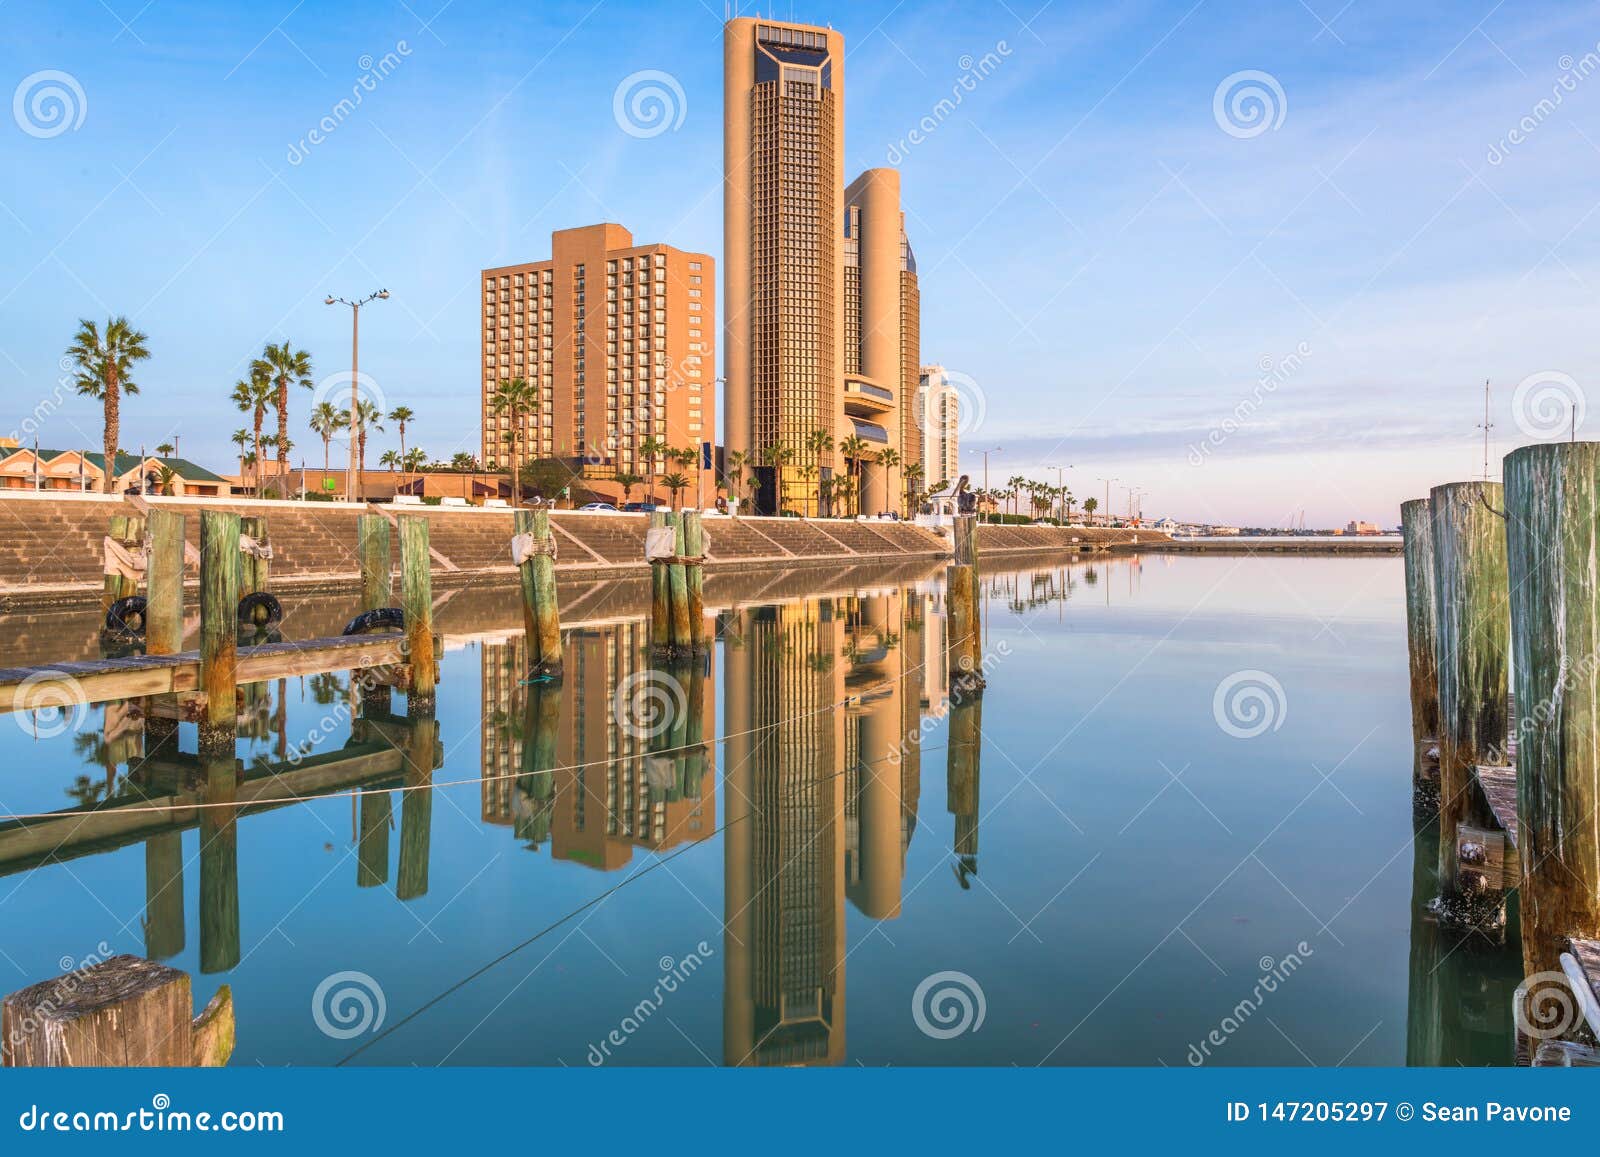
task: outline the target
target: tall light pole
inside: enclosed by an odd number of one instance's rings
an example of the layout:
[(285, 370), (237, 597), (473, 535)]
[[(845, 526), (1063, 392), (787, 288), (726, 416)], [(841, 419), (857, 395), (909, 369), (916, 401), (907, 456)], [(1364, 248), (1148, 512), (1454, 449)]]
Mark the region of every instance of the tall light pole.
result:
[(1063, 479), (1063, 470), (1075, 467), (1072, 463), (1065, 466), (1057, 465), (1053, 467), (1058, 473), (1058, 483), (1057, 487), (1058, 493), (1058, 515), (1062, 524), (1066, 523), (1064, 502), (1065, 490)]
[(1102, 516), (1105, 520), (1105, 524), (1109, 527), (1110, 521), (1109, 494), (1110, 487), (1113, 483), (1121, 481), (1117, 478), (1104, 478), (1098, 480), (1104, 483), (1104, 500), (1105, 504)]
[(362, 306), (374, 300), (386, 300), (390, 293), (384, 288), (354, 301), (330, 295), (325, 298), (326, 305), (344, 304), (350, 307), (352, 312), (352, 356), (350, 426), (350, 449), (347, 482), (347, 501), (356, 501), (359, 483), (358, 458), (361, 418), (359, 408), (359, 364), (358, 351), (359, 329), (359, 311)]
[(983, 460), (983, 490), (987, 500), (989, 487), (988, 474), (988, 458), (989, 454), (1002, 452), (1002, 448), (998, 447), (993, 447), (974, 452), (982, 454)]

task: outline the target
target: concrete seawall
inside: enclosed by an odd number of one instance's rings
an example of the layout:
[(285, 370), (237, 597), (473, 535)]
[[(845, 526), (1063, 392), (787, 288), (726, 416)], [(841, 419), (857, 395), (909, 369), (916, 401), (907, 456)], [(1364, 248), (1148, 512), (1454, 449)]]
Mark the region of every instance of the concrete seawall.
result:
[[(485, 576), (513, 577), (511, 511), (470, 508), (367, 506), (362, 504), (166, 498), (126, 499), (111, 496), (22, 492), (0, 495), (8, 533), (0, 542), (0, 610), (98, 600), (102, 586), (102, 543), (111, 517), (157, 506), (188, 514), (187, 539), (197, 546), (200, 509), (219, 509), (267, 517), (274, 589), (308, 593), (351, 588), (358, 580), (356, 519), (361, 513), (420, 514), (429, 517), (436, 584), (447, 587)], [(907, 559), (942, 560), (949, 552), (949, 539), (908, 523), (809, 519), (708, 517), (708, 571), (720, 572), (850, 566)], [(647, 519), (645, 515), (556, 511), (552, 517), (558, 549), (557, 572), (559, 577), (617, 577), (647, 573), (642, 549)], [(1140, 549), (1168, 539), (1149, 531), (989, 525), (980, 528), (980, 552), (996, 554)]]

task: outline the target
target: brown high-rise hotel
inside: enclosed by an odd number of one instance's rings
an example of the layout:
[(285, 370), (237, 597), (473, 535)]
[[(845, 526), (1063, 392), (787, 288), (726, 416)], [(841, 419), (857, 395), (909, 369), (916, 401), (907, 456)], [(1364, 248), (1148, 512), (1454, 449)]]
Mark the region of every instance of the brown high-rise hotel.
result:
[[(739, 17), (725, 27), (725, 438), (727, 451), (747, 455), (759, 485), (754, 495), (758, 512), (818, 513), (818, 483), (851, 468), (841, 447), (856, 437), (868, 447), (854, 458), (860, 480), (859, 502), (846, 506), (867, 514), (902, 507), (902, 464), (920, 460), (921, 449), (914, 411), (919, 362), (919, 302), (914, 260), (904, 232), (897, 170), (871, 169), (844, 187), (844, 38), (826, 28)], [(833, 438), (835, 449), (816, 454), (810, 442), (819, 429)], [(772, 463), (771, 450), (788, 450), (787, 462)]]
[[(658, 244), (636, 246), (629, 231), (613, 223), (555, 231), (549, 260), (482, 271), (483, 363), (483, 463), (509, 464), (508, 436), (519, 434), (517, 454), (521, 463), (540, 458), (562, 460), (590, 492), (617, 497), (623, 489), (612, 480), (621, 472), (647, 476), (664, 466), (640, 454), (640, 443), (654, 436), (675, 449), (696, 449), (715, 438), (714, 263), (711, 257)], [(537, 407), (521, 415), (515, 433), (509, 413), (496, 411), (493, 399), (498, 382), (521, 377), (536, 387)], [(649, 481), (634, 496), (650, 491)]]

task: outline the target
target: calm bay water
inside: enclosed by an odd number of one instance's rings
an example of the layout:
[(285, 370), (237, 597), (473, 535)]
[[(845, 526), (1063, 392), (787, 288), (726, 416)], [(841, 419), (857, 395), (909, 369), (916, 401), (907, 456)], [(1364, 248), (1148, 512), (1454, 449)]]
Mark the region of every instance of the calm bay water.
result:
[[(780, 599), (768, 579), (711, 580), (720, 641), (707, 664), (667, 676), (648, 670), (640, 583), (567, 590), (567, 676), (560, 689), (522, 687), (518, 610), (509, 591), (461, 590), (440, 612), (448, 640), (435, 722), (408, 720), (403, 699), (352, 721), (346, 674), (250, 688), (239, 786), (195, 762), (192, 726), (164, 736), (122, 706), (0, 723), (0, 811), (10, 815), (90, 808), (51, 827), (43, 855), (19, 823), (0, 825), (0, 991), (20, 988), (105, 948), (158, 956), (194, 974), (197, 1000), (230, 983), (239, 1013), (237, 1064), (1287, 1064), (1508, 1063), (1518, 953), (1443, 944), (1427, 915), (1435, 851), (1430, 830), (1414, 833), (1400, 559), (1183, 556), (1024, 566), (991, 560), (984, 580), (988, 685), (980, 704), (948, 702), (939, 568), (809, 573), (785, 585), (826, 595)], [(90, 614), (0, 618), (21, 663), (61, 657), (93, 636)], [(349, 600), (287, 601), (289, 638), (336, 632)], [(332, 794), (284, 806), (193, 809), (192, 803), (272, 801), (311, 790)]]

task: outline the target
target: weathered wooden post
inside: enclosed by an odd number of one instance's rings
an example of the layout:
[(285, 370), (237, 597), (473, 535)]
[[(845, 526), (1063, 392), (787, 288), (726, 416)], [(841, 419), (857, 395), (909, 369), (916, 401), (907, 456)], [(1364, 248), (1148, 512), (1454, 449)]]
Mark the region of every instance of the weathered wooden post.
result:
[(199, 860), (200, 966), (202, 973), (225, 972), (235, 967), (241, 959), (240, 905), (237, 838), (237, 808), (238, 763), (231, 751), (200, 759), (205, 781), (199, 810)]
[(652, 595), (651, 604), (651, 651), (654, 658), (665, 658), (671, 654), (672, 638), (669, 560), (675, 550), (675, 534), (668, 525), (666, 512), (654, 511), (650, 514), (645, 543), (645, 557), (651, 568)]
[(525, 633), (529, 663), (528, 678), (544, 680), (559, 679), (562, 674), (561, 636), (554, 569), (555, 543), (548, 510), (519, 510), (513, 512), (514, 528), (513, 556), (518, 566), (521, 584)]
[[(1510, 620), (1503, 487), (1498, 483), (1479, 481), (1443, 485), (1432, 489), (1430, 499), (1435, 579), (1440, 757), (1440, 894), (1442, 918), (1456, 926), (1480, 927), (1491, 912), (1499, 912), (1499, 896), (1467, 898), (1460, 887), (1458, 830), (1463, 823), (1486, 827), (1494, 823), (1474, 784), (1474, 765), (1503, 763), (1509, 723), (1509, 671)], [(1488, 913), (1482, 910), (1485, 899), (1494, 904)]]
[(1600, 939), (1600, 749), (1595, 742), (1600, 720), (1600, 543), (1600, 442), (1539, 443), (1513, 451), (1504, 462), (1513, 657), (1519, 713), (1523, 721), (1517, 751), (1521, 929), (1526, 973), (1558, 972), (1567, 938)]
[(182, 630), (185, 518), (181, 513), (163, 509), (152, 509), (147, 520), (149, 549), (147, 559), (147, 602), (145, 614), (145, 634), (146, 654), (169, 655), (182, 650)]
[(0, 1008), (0, 1063), (7, 1067), (172, 1067), (225, 1065), (234, 1047), (235, 1022), (231, 990), (225, 984), (198, 1017), (194, 1017), (190, 977), (181, 971), (135, 956), (118, 954), (8, 995)]
[[(103, 585), (102, 611), (108, 610), (116, 600), (138, 594), (138, 578), (115, 567), (109, 558), (106, 563)], [(109, 520), (108, 537), (125, 552), (136, 552), (141, 548), (144, 526), (143, 519), (136, 516), (114, 515)]]
[(1413, 729), (1413, 809), (1417, 815), (1434, 815), (1439, 807), (1438, 758), (1439, 731), (1436, 604), (1431, 510), (1427, 499), (1407, 501), (1401, 505), (1411, 702)]
[(406, 515), (399, 518), (402, 583), (402, 605), (405, 623), (407, 654), (411, 672), (407, 698), (408, 714), (433, 711), (435, 702), (435, 660), (432, 617), (431, 562), (429, 547), (429, 523), (426, 516)]
[(692, 645), (692, 634), (689, 613), (687, 568), (682, 561), (685, 555), (685, 526), (683, 516), (674, 511), (667, 516), (674, 533), (674, 560), (669, 569), (671, 621), (671, 658), (678, 662), (689, 655)]
[(957, 878), (964, 889), (970, 887), (966, 877), (977, 874), (979, 800), (980, 792), (981, 718), (982, 702), (980, 697), (967, 697), (951, 703), (947, 757), (947, 808), (954, 817), (954, 834), (953, 849), (958, 859)]
[(170, 958), (182, 952), (186, 942), (184, 905), (182, 832), (177, 830), (149, 836), (144, 842), (145, 860), (146, 904), (143, 927), (146, 956), (152, 959)]
[(361, 608), (362, 612), (391, 607), (393, 597), (390, 523), (386, 517), (376, 514), (364, 514), (357, 517), (358, 553), (361, 584)]
[(395, 895), (402, 901), (422, 897), (428, 891), (431, 848), (431, 819), (433, 798), (432, 775), (437, 764), (438, 725), (431, 712), (417, 713), (408, 701), (407, 727), (409, 736), (404, 752), (404, 791), (402, 795), (399, 862)]
[(555, 795), (554, 770), (558, 762), (557, 748), (563, 691), (559, 683), (533, 685), (528, 689), (522, 715), (523, 739), (514, 803), (514, 832), (517, 838), (537, 847), (549, 839)]
[(707, 544), (707, 538), (700, 511), (686, 511), (681, 515), (682, 537), (681, 553), (685, 560), (687, 587), (687, 610), (690, 632), (688, 643), (691, 653), (696, 656), (706, 653), (712, 645), (705, 618), (703, 590), (703, 573)]
[(392, 799), (390, 791), (366, 791), (360, 796), (359, 805), (357, 860), (357, 887), (377, 887), (387, 882), (389, 873), (389, 830), (392, 814)]
[(204, 713), (200, 721), (200, 751), (202, 756), (223, 750), (232, 758), (237, 729), (237, 642), (238, 566), (240, 523), (237, 515), (207, 509), (201, 513), (200, 534), (201, 568), (200, 586), (201, 638), (200, 642), (201, 688), (205, 698)]
[(976, 514), (960, 513), (953, 518), (954, 557), (946, 572), (947, 632), (947, 651), (951, 694), (977, 694), (983, 689), (981, 623), (979, 618), (976, 525)]

